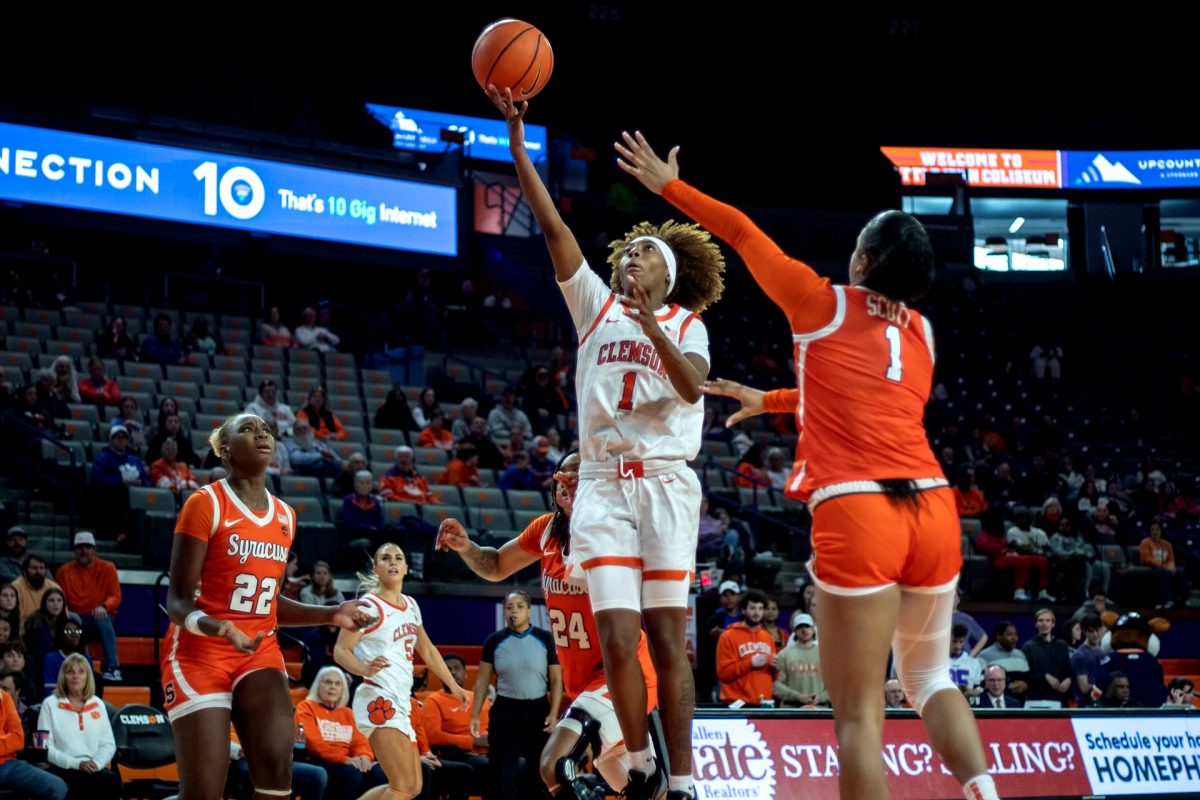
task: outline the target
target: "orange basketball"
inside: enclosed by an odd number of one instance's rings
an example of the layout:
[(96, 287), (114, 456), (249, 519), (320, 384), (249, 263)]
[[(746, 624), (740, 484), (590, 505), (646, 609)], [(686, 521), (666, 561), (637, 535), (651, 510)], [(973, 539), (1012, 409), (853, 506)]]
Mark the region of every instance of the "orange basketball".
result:
[(472, 53), (472, 69), (477, 82), (485, 91), (489, 83), (495, 85), (503, 94), (504, 88), (511, 88), (514, 101), (528, 100), (539, 93), (550, 77), (554, 61), (550, 43), (536, 27), (517, 19), (502, 19), (488, 25), (477, 38)]

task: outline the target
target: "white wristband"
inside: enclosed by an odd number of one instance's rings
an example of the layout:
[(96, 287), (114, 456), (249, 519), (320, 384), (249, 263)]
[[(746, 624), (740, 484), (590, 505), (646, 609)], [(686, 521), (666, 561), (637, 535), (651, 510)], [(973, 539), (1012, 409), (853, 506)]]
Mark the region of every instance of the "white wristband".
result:
[(209, 617), (206, 613), (200, 610), (195, 610), (187, 615), (184, 622), (185, 629), (196, 635), (205, 636), (206, 634), (200, 630), (199, 625), (200, 620)]

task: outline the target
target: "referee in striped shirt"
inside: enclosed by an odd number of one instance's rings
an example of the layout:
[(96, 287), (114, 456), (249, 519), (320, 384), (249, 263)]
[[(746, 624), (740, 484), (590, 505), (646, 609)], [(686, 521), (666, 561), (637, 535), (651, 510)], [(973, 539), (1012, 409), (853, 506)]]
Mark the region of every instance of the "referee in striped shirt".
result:
[[(497, 697), (491, 709), (489, 728), (489, 748), (498, 788), (495, 800), (518, 800), (540, 796), (539, 758), (550, 732), (557, 723), (563, 690), (562, 675), (552, 635), (547, 631), (530, 625), (531, 601), (527, 592), (516, 590), (505, 597), (504, 610), (507, 626), (492, 634), (485, 642), (474, 689), (473, 724), (481, 712), (482, 703), (494, 673), (497, 686)], [(525, 772), (519, 776), (519, 760), (525, 758)]]

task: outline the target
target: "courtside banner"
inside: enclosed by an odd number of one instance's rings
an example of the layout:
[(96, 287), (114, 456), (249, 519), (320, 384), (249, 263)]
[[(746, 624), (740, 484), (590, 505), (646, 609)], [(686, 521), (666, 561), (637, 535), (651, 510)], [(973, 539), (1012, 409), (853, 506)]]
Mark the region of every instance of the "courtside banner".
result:
[(384, 178), (205, 151), (194, 150), (0, 123), (0, 198), (8, 200), (369, 246), (457, 256), (457, 195), (453, 187)]
[(1200, 150), (1173, 150), (1169, 151), (1070, 151), (1064, 153), (1066, 188), (1081, 189), (1195, 188), (1200, 186)]
[(1074, 728), (1093, 793), (1101, 795), (1200, 793), (1200, 717), (1193, 715), (1176, 718), (1075, 718), (1070, 721)]
[[(1061, 796), (1194, 793), (1200, 790), (1200, 718), (1131, 715), (1123, 717), (1039, 717), (1032, 713), (1027, 716), (977, 717), (990, 772), (1002, 797), (1057, 797)], [(838, 797), (839, 764), (832, 720), (826, 716), (807, 719), (800, 713), (771, 718), (699, 717), (693, 723), (694, 774), (699, 800), (815, 800)], [(962, 797), (961, 788), (932, 749), (919, 719), (890, 719), (885, 723), (883, 757), (891, 798), (955, 800)]]
[(881, 150), (897, 170), (904, 186), (925, 186), (930, 173), (961, 173), (968, 185), (976, 187), (1030, 189), (1061, 189), (1064, 185), (1061, 152), (1054, 150), (984, 149), (920, 147), (882, 147)]

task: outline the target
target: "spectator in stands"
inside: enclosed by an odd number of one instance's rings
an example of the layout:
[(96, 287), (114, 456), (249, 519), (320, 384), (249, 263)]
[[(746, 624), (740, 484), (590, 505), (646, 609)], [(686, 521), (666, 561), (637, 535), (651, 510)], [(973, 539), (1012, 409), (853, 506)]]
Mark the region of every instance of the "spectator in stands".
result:
[(1018, 648), (1019, 635), (1016, 625), (1007, 619), (997, 624), (993, 630), (994, 643), (980, 652), (979, 657), (986, 665), (999, 665), (1003, 667), (1012, 692), (1023, 697), (1028, 689), (1028, 681), (1030, 666), (1024, 651)]
[(1054, 637), (1056, 621), (1054, 612), (1046, 607), (1039, 610), (1035, 616), (1036, 635), (1021, 647), (1029, 663), (1029, 690), (1027, 699), (1059, 702), (1065, 705), (1071, 696), (1073, 683), (1069, 652), (1066, 643)]
[(789, 632), (783, 629), (777, 624), (780, 613), (780, 607), (778, 601), (768, 594), (765, 606), (762, 627), (773, 639), (776, 652), (781, 652), (789, 642)]
[(1079, 622), (1085, 639), (1070, 657), (1071, 671), (1074, 677), (1076, 704), (1081, 707), (1092, 705), (1095, 699), (1095, 689), (1099, 673), (1100, 664), (1104, 657), (1101, 642), (1105, 628), (1099, 617), (1091, 613)]
[(71, 413), (67, 401), (63, 400), (56, 391), (56, 376), (52, 369), (47, 368), (39, 371), (31, 370), (31, 377), (36, 374), (37, 400), (42, 410), (46, 415), (48, 420), (55, 419), (71, 419)]
[[(496, 800), (515, 800), (537, 796), (540, 781), (537, 767), (550, 730), (557, 724), (562, 696), (562, 673), (553, 634), (531, 624), (531, 601), (528, 593), (520, 589), (509, 592), (504, 601), (505, 627), (489, 636), (485, 641), (474, 688), (471, 729), (478, 731), (484, 698), (494, 674), (496, 681), (496, 698), (489, 728), (489, 757), (497, 779)], [(524, 773), (520, 772), (519, 763), (523, 756), (526, 767)]]
[[(474, 692), (467, 690), (471, 703), (462, 703), (443, 686), (441, 690), (427, 695), (424, 707), (425, 730), (431, 747), (441, 760), (467, 764), (473, 769), (472, 793), (490, 798), (493, 775), (486, 751), (489, 746), (490, 701), (484, 699), (482, 709), (477, 717), (473, 717)], [(463, 686), (468, 678), (464, 657), (455, 653), (445, 653), (443, 659), (457, 684)], [(473, 724), (477, 726), (477, 733), (470, 732)], [(486, 693), (486, 687), (479, 686), (480, 690)]]
[(1124, 672), (1114, 671), (1108, 675), (1108, 683), (1100, 705), (1105, 708), (1142, 708), (1145, 706), (1133, 696), (1130, 679)]
[(814, 623), (811, 615), (801, 612), (795, 612), (792, 621), (794, 636), (791, 642), (778, 656), (778, 671), (773, 684), (774, 698), (779, 705), (806, 706), (829, 705), (829, 698), (822, 678), (819, 656), (819, 646), (816, 640)]
[(459, 414), (452, 424), (451, 431), (454, 440), (459, 443), (470, 434), (471, 422), (478, 416), (478, 402), (473, 398), (467, 397), (459, 404)]
[(161, 488), (166, 488), (178, 495), (185, 491), (194, 490), (200, 488), (188, 464), (178, 460), (178, 445), (175, 439), (167, 438), (160, 445), (160, 457), (151, 463), (150, 470), (151, 479), (154, 485)]
[[(21, 674), (23, 678), (27, 660), (28, 649), (18, 636), (13, 639), (0, 648), (0, 668)], [(19, 632), (19, 628), (14, 624), (13, 630)], [(14, 697), (18, 702), (20, 698)]]
[(318, 672), (306, 699), (296, 706), (295, 719), (297, 726), (303, 726), (308, 763), (323, 769), (328, 774), (328, 786), (324, 800), (354, 800), (368, 790), (387, 783), (387, 777), (377, 762), (369, 742), (356, 727), (351, 709), (348, 705), (350, 693), (345, 674), (338, 666), (325, 666)]
[(428, 427), (433, 413), (441, 409), (435, 391), (432, 387), (425, 386), (418, 395), (418, 402), (412, 408), (413, 418), (421, 430)]
[(151, 486), (152, 482), (142, 459), (135, 453), (130, 450), (130, 432), (124, 425), (117, 424), (110, 429), (108, 446), (95, 455), (90, 475), (90, 480), (93, 486), (122, 488), (130, 486)]
[[(70, 617), (57, 633), (54, 643), (54, 648), (45, 657), (43, 664), (42, 689), (44, 693), (52, 693), (55, 687), (61, 666), (70, 655), (77, 653), (88, 657), (83, 642), (83, 631), (82, 624)], [(89, 657), (89, 670), (91, 662)]]
[(1111, 564), (1099, 558), (1095, 547), (1082, 539), (1070, 518), (1065, 516), (1058, 519), (1056, 532), (1050, 537), (1051, 563), (1053, 569), (1060, 577), (1060, 581), (1064, 581), (1068, 596), (1071, 600), (1084, 596), (1084, 589), (1096, 582), (1106, 591), (1111, 578)]
[(89, 363), (89, 377), (81, 381), (78, 386), (78, 394), (82, 402), (103, 405), (118, 405), (120, 401), (120, 391), (115, 380), (107, 377), (104, 362), (99, 358), (93, 357)]
[(981, 519), (982, 527), (975, 540), (976, 549), (989, 558), (992, 568), (998, 570), (1012, 569), (1013, 573), (1014, 593), (1013, 600), (1030, 600), (1030, 595), (1028, 591), (1030, 570), (1036, 568), (1039, 592), (1044, 591), (1048, 584), (1048, 562), (1046, 557), (1019, 553), (1007, 540), (1002, 532), (1004, 521), (998, 510), (994, 509), (984, 513)]
[(971, 467), (965, 467), (957, 471), (958, 477), (952, 491), (960, 517), (976, 518), (986, 510), (988, 506), (983, 493), (975, 483), (975, 469)]
[[(1046, 569), (1047, 561), (1046, 557), (1049, 553), (1049, 539), (1046, 532), (1032, 526), (1032, 514), (1028, 507), (1017, 507), (1014, 516), (1014, 524), (1006, 531), (1006, 539), (1008, 546), (1020, 555), (1040, 558), (1039, 569)], [(1037, 594), (1038, 601), (1055, 602), (1055, 598), (1048, 592), (1044, 584)], [(1023, 598), (1014, 595), (1014, 599), (1029, 599), (1027, 595)]]
[[(17, 391), (19, 399), (15, 405), (14, 410), (25, 422), (34, 427), (44, 429), (50, 432), (58, 432), (59, 426), (54, 422), (56, 415), (52, 405), (63, 405), (56, 399), (52, 401), (43, 398), (42, 393), (38, 384), (28, 384)], [(59, 414), (57, 418), (69, 418), (69, 408), (65, 414)]]
[(0, 618), (0, 646), (7, 645), (14, 636), (14, 630), (12, 624), (6, 619)]
[(762, 489), (770, 486), (770, 479), (764, 468), (762, 448), (759, 444), (754, 444), (742, 454), (736, 466), (736, 476), (734, 480), (734, 486), (739, 487), (751, 488), (756, 487)]
[(104, 656), (102, 666), (103, 676), (106, 681), (122, 681), (113, 622), (121, 602), (121, 589), (115, 564), (97, 556), (95, 537), (91, 532), (81, 531), (74, 536), (75, 560), (63, 565), (58, 571), (58, 579), (65, 595), (69, 611), (80, 616), (85, 631), (89, 638), (98, 638), (102, 645)]
[(44, 666), (46, 658), (57, 649), (62, 630), (70, 620), (67, 614), (65, 596), (56, 584), (53, 588), (48, 588), (24, 625), (23, 640), (27, 648), (26, 674), (32, 684), (40, 687), (43, 682)]
[(333, 480), (330, 489), (330, 495), (343, 497), (356, 491), (357, 477), (360, 472), (370, 469), (366, 454), (361, 451), (354, 451), (349, 455), (337, 477)]
[(266, 469), (266, 474), (276, 476), (293, 474), (286, 445), (279, 445), (280, 437), (275, 420), (267, 419), (265, 421), (270, 429), (271, 433), (277, 444), (272, 453), (272, 458)]
[(1110, 544), (1116, 544), (1121, 542), (1121, 533), (1118, 520), (1106, 504), (1102, 504), (1090, 512), (1085, 518), (1085, 531), (1090, 531), (1088, 538), (1099, 545)]
[(520, 450), (513, 454), (513, 463), (500, 474), (498, 481), (499, 488), (506, 490), (542, 490), (545, 480), (531, 468), (528, 451)]
[(49, 731), (47, 751), (51, 771), (65, 781), (72, 796), (90, 798), (94, 800), (120, 800), (122, 787), (120, 775), (106, 766), (117, 752), (107, 710), (102, 700), (95, 695), (95, 681), (86, 657), (80, 654), (72, 654), (63, 663), (53, 695), (42, 705), (38, 723), (38, 729)]
[(1022, 475), (1018, 485), (1017, 497), (1019, 501), (1027, 505), (1034, 506), (1042, 505), (1046, 499), (1054, 490), (1058, 477), (1050, 471), (1042, 455), (1034, 455), (1031, 460), (1029, 469)]
[(792, 464), (787, 461), (783, 448), (773, 447), (767, 450), (767, 463), (765, 472), (772, 488), (781, 491), (785, 489), (791, 470)]
[(151, 430), (152, 436), (156, 436), (164, 429), (167, 417), (171, 414), (179, 414), (179, 406), (178, 402), (175, 398), (168, 396), (163, 396), (160, 400), (159, 410), (157, 418)]
[(323, 352), (335, 352), (337, 347), (340, 343), (340, 338), (326, 328), (317, 325), (317, 311), (311, 307), (306, 307), (302, 313), (302, 323), (294, 330), (295, 346), (305, 349)]
[(164, 365), (180, 364), (184, 362), (186, 354), (180, 342), (172, 337), (172, 322), (169, 316), (161, 312), (154, 318), (154, 331), (143, 340), (139, 352), (139, 359), (144, 362), (157, 363)]
[(1175, 484), (1171, 481), (1165, 481), (1160, 487), (1158, 495), (1158, 514), (1169, 519), (1174, 519), (1187, 510), (1187, 502), (1178, 494)]
[[(146, 460), (152, 464), (164, 457), (164, 446), (168, 441), (173, 445), (175, 453), (175, 460), (183, 467), (199, 467), (201, 462), (193, 447), (189, 434), (183, 428), (181, 419), (178, 413), (169, 413), (147, 446)], [(152, 469), (152, 478), (157, 482)]]
[(260, 323), (260, 341), (264, 346), (285, 347), (291, 347), (293, 342), (292, 334), (290, 330), (282, 320), (282, 316), (278, 306), (271, 306), (268, 311), (266, 320)]
[(374, 427), (391, 430), (404, 430), (413, 431), (420, 430), (421, 426), (416, 421), (412, 411), (407, 402), (405, 393), (401, 387), (395, 387), (388, 392), (384, 402), (377, 411), (374, 420)]
[(349, 433), (343, 426), (340, 420), (327, 406), (327, 397), (324, 388), (320, 386), (314, 386), (308, 393), (306, 405), (298, 411), (296, 416), (297, 422), (302, 418), (307, 419), (312, 428), (314, 436), (319, 439), (332, 439), (340, 441), (349, 438)]
[(515, 407), (515, 390), (510, 386), (506, 386), (501, 393), (499, 405), (493, 408), (489, 414), (487, 420), (490, 434), (497, 445), (501, 446), (511, 443), (511, 431), (515, 428), (520, 428), (526, 438), (531, 437), (534, 433), (529, 419), (524, 412)]
[(341, 469), (341, 461), (328, 445), (314, 436), (312, 427), (306, 417), (299, 417), (293, 430), (293, 437), (285, 442), (288, 453), (288, 460), (293, 470), (299, 475), (306, 476), (333, 478), (337, 476)]
[(779, 658), (768, 635), (761, 628), (762, 617), (765, 606), (765, 595), (757, 590), (749, 590), (741, 597), (742, 620), (731, 625), (722, 633), (718, 641), (716, 659), (721, 701), (728, 704), (739, 700), (746, 705), (757, 707), (773, 699), (774, 678), (778, 671)]
[(898, 709), (905, 708), (906, 699), (904, 690), (899, 680), (893, 678), (885, 681), (884, 691), (885, 709)]
[[(15, 633), (14, 638), (19, 639), (22, 631), (22, 622), (20, 610), (20, 600), (16, 590), (9, 582), (0, 583), (0, 618), (10, 623), (11, 630)], [(19, 563), (17, 577), (20, 577)]]
[(98, 332), (96, 338), (96, 354), (101, 358), (113, 358), (119, 361), (132, 360), (137, 360), (137, 348), (135, 343), (128, 333), (125, 319), (119, 315), (111, 320), (107, 329)]
[(716, 441), (729, 441), (731, 434), (730, 430), (725, 425), (724, 420), (720, 419), (715, 405), (706, 403), (704, 411), (704, 416), (702, 426), (702, 435), (705, 440)]
[(985, 692), (979, 700), (978, 705), (983, 708), (1000, 709), (1019, 709), (1023, 707), (1023, 702), (1007, 692), (1007, 673), (1002, 665), (994, 664), (986, 668), (984, 676), (984, 686)]
[(61, 591), (59, 584), (54, 581), (47, 568), (46, 561), (36, 554), (28, 553), (22, 561), (22, 574), (10, 584), (17, 593), (22, 628), (42, 605), (45, 595), (51, 590)]
[(385, 473), (380, 482), (380, 493), (385, 500), (396, 502), (434, 503), (438, 500), (430, 491), (426, 479), (413, 468), (413, 449), (403, 445), (396, 448), (394, 465)]
[(967, 647), (972, 657), (977, 657), (987, 644), (989, 638), (987, 633), (972, 616), (958, 608), (965, 595), (965, 590), (959, 587), (954, 595), (954, 610), (952, 616), (952, 624), (963, 624), (967, 630)]
[(1068, 493), (1065, 499), (1069, 501), (1076, 501), (1083, 487), (1085, 480), (1084, 475), (1076, 470), (1074, 465), (1073, 460), (1070, 456), (1065, 456), (1062, 460), (1060, 467), (1060, 477), (1065, 481), (1068, 487)]
[(525, 441), (526, 435), (525, 430), (519, 427), (513, 427), (509, 433), (509, 441), (505, 444), (500, 446), (499, 448), (505, 460), (505, 467), (510, 466), (513, 462), (513, 455), (518, 452), (527, 452)]
[(60, 355), (53, 360), (51, 368), (55, 376), (55, 381), (53, 392), (58, 399), (64, 403), (82, 403), (79, 388), (80, 383), (72, 357), (67, 355)]
[(1063, 516), (1063, 507), (1057, 495), (1050, 495), (1042, 500), (1040, 509), (1035, 516), (1033, 524), (1051, 536), (1059, 530), (1059, 523)]
[(1005, 461), (995, 467), (991, 479), (985, 487), (986, 494), (993, 504), (1009, 505), (1017, 500), (1019, 494), (1017, 484), (1013, 478), (1010, 465)]
[(479, 454), (479, 465), (481, 469), (496, 470), (505, 468), (504, 455), (490, 435), (487, 421), (484, 417), (477, 416), (471, 423), (471, 432), (462, 444), (473, 444)]
[(543, 435), (535, 436), (532, 445), (529, 449), (530, 467), (542, 482), (542, 488), (548, 490), (552, 487), (553, 483), (552, 477), (555, 471), (557, 462), (550, 455), (549, 439)]
[(454, 437), (445, 427), (445, 413), (440, 409), (435, 409), (429, 416), (429, 425), (422, 430), (419, 437), (418, 446), (425, 448), (434, 448), (449, 451), (454, 449)]
[(952, 623), (949, 656), (950, 680), (960, 689), (971, 705), (977, 705), (978, 697), (982, 694), (983, 666), (981, 660), (971, 655), (966, 646), (969, 628), (963, 623)]
[(114, 429), (119, 426), (124, 428), (128, 438), (126, 445), (127, 449), (135, 453), (140, 453), (145, 450), (147, 443), (147, 435), (144, 415), (139, 407), (137, 399), (130, 396), (126, 396), (121, 399), (118, 412), (110, 421), (109, 437), (112, 438)]
[(1148, 480), (1153, 481), (1156, 492), (1167, 479), (1165, 474), (1157, 465), (1153, 455), (1145, 455), (1142, 458), (1140, 467), (1134, 478), (1136, 484), (1141, 485)]
[(19, 676), (5, 669), (0, 675), (0, 686), (5, 687), (0, 693), (0, 785), (8, 790), (16, 790), (17, 796), (25, 796), (37, 800), (65, 800), (68, 789), (67, 785), (61, 778), (17, 757), (25, 745), (25, 734), (21, 719), (22, 712), (17, 694), (17, 681)]
[(211, 330), (208, 318), (204, 316), (198, 316), (192, 323), (191, 328), (184, 340), (183, 346), (187, 352), (198, 352), (210, 356), (225, 353), (225, 347), (218, 334)]
[[(231, 723), (230, 734), (229, 763), (224, 796), (238, 798), (238, 800), (252, 800), (255, 793), (245, 752), (238, 738), (236, 729)], [(291, 795), (299, 800), (323, 800), (327, 789), (328, 775), (324, 770), (317, 766), (293, 760), (291, 767)]]
[(1172, 608), (1177, 602), (1181, 605), (1186, 604), (1191, 590), (1186, 571), (1176, 566), (1173, 545), (1163, 537), (1163, 523), (1161, 519), (1155, 519), (1149, 525), (1149, 535), (1139, 543), (1139, 557), (1141, 566), (1150, 568), (1157, 594), (1156, 599), (1156, 608)]
[(563, 391), (554, 381), (548, 367), (539, 365), (534, 372), (531, 380), (526, 383), (524, 408), (535, 426), (537, 432), (544, 432), (547, 427), (558, 424), (559, 417), (567, 412), (569, 403)]
[(378, 497), (373, 494), (374, 480), (372, 473), (368, 470), (361, 470), (355, 474), (354, 492), (345, 494), (338, 520), (339, 524), (346, 531), (355, 533), (370, 532), (382, 529), (385, 525), (382, 505)]
[(560, 463), (567, 451), (564, 447), (561, 434), (558, 428), (554, 426), (550, 426), (546, 431), (545, 436), (549, 449), (549, 459), (556, 464)]
[(292, 435), (296, 419), (296, 415), (291, 407), (279, 399), (278, 386), (274, 380), (267, 378), (260, 383), (258, 394), (255, 399), (248, 404), (244, 410), (248, 413), (252, 413), (267, 421), (274, 421), (278, 428), (279, 434), (286, 437)]
[[(20, 525), (13, 525), (8, 530), (6, 536), (6, 547), (4, 553), (0, 558), (0, 585), (7, 584), (17, 579), (22, 573), (21, 563), (25, 556), (27, 547), (28, 539), (25, 528)], [(0, 616), (6, 616), (5, 609), (4, 593), (0, 589)]]
[(340, 605), (343, 601), (342, 593), (337, 588), (334, 582), (332, 571), (329, 563), (325, 561), (315, 561), (313, 565), (310, 583), (302, 588), (299, 595), (300, 602), (312, 605), (322, 606), (326, 605), (333, 606)]
[(1139, 482), (1131, 497), (1136, 517), (1144, 519), (1151, 518), (1157, 515), (1159, 507), (1158, 498), (1158, 486), (1151, 478)]
[(507, 289), (502, 283), (497, 282), (492, 292), (483, 299), (483, 308), (494, 310), (499, 309), (508, 310), (512, 308), (512, 302)]
[[(19, 717), (23, 718), (29, 708), (28, 701), (34, 699), (28, 687), (28, 681), (24, 673), (24, 645), (18, 640), (0, 648), (0, 653), (6, 662), (10, 660), (14, 663), (19, 663), (21, 667), (0, 666), (0, 690), (12, 700)], [(4, 735), (2, 714), (0, 716), (0, 738)], [(0, 786), (4, 786), (2, 768), (0, 768)], [(3, 748), (0, 746), (0, 764), (3, 764)]]
[(465, 442), (459, 446), (457, 451), (440, 477), (439, 482), (447, 485), (464, 486), (479, 486), (483, 484), (478, 465), (480, 459), (478, 450), (469, 442)]
[(1167, 700), (1163, 707), (1191, 707), (1194, 703), (1194, 682), (1188, 678), (1175, 677), (1167, 685)]

